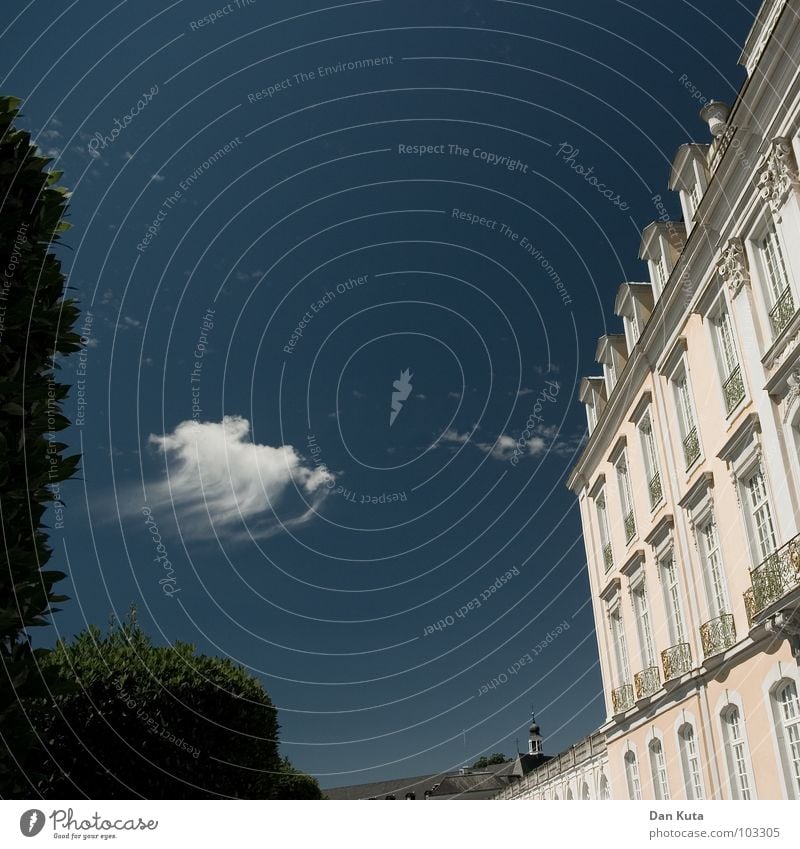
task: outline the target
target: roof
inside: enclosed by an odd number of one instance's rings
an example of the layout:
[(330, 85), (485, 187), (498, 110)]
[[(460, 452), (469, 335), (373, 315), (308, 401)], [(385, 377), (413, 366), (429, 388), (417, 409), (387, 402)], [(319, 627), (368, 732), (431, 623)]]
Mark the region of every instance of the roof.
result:
[(418, 799), (422, 799), (426, 790), (430, 790), (434, 784), (442, 781), (446, 773), (403, 778), (334, 788), (323, 789), (323, 793), (330, 799), (356, 800), (361, 799), (384, 799), (388, 795), (393, 795), (402, 800), (407, 792), (413, 792)]

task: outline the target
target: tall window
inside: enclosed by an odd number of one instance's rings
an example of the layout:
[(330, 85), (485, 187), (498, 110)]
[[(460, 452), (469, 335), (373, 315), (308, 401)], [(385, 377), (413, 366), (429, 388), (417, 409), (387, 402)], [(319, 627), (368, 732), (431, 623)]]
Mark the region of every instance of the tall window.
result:
[(636, 528), (627, 462), (627, 458), (624, 453), (616, 465), (622, 514), (623, 518), (626, 542), (629, 542), (635, 536)]
[(731, 413), (744, 398), (744, 385), (734, 335), (731, 318), (724, 299), (713, 322), (716, 348), (726, 412)]
[(661, 292), (665, 287), (669, 278), (669, 272), (665, 255), (661, 253), (656, 264), (656, 270), (658, 279), (659, 289)]
[(686, 642), (686, 634), (683, 621), (678, 575), (673, 551), (662, 559), (660, 564), (664, 597), (671, 645), (678, 645)]
[(709, 609), (712, 619), (719, 617), (728, 612), (729, 606), (721, 555), (718, 532), (715, 520), (712, 516), (701, 528), (699, 534), (707, 592)]
[(650, 613), (645, 584), (642, 580), (632, 591), (633, 603), (635, 609), (642, 662), (644, 668), (652, 667), (656, 665), (655, 653), (653, 643)]
[(745, 482), (745, 486), (752, 525), (755, 536), (755, 548), (760, 562), (773, 554), (777, 546), (763, 469), (760, 465), (755, 471)]
[(680, 728), (678, 733), (681, 753), (681, 759), (684, 777), (687, 799), (703, 799), (704, 795), (699, 757), (694, 729), (692, 725), (687, 723)]
[(796, 684), (790, 680), (783, 683), (775, 693), (775, 700), (778, 711), (779, 733), (782, 743), (790, 795), (795, 799), (800, 798), (800, 704)]
[(580, 796), (581, 800), (590, 800), (591, 798), (588, 783), (584, 781), (582, 784), (581, 789)]
[(666, 764), (662, 743), (659, 739), (653, 739), (649, 746), (652, 776), (655, 795), (655, 798), (659, 800), (669, 800), (670, 798)]
[(614, 645), (617, 669), (617, 687), (622, 686), (630, 682), (630, 673), (627, 646), (623, 622), (622, 623), (621, 612), (618, 608), (610, 614), (610, 619), (612, 638)]
[(780, 238), (773, 222), (759, 244), (766, 285), (766, 293), (771, 323), (775, 335), (779, 334), (786, 326), (794, 313), (794, 300), (791, 292), (788, 271), (784, 253)]
[(604, 566), (606, 572), (613, 566), (613, 550), (611, 546), (606, 505), (605, 495), (604, 491), (598, 494), (595, 500)]
[(641, 787), (638, 765), (636, 756), (633, 751), (628, 751), (624, 756), (626, 778), (629, 797), (632, 800), (642, 800)]
[(749, 766), (749, 758), (744, 737), (742, 718), (738, 707), (731, 705), (723, 712), (722, 717), (724, 731), (731, 793), (732, 797), (736, 799), (748, 800), (752, 798), (751, 781)]
[(690, 468), (700, 455), (700, 446), (688, 377), (685, 371), (675, 379), (675, 388), (678, 417), (686, 468)]
[(610, 788), (608, 780), (604, 773), (601, 773), (599, 783), (599, 800), (610, 800), (611, 796), (610, 792)]
[(647, 476), (651, 509), (663, 500), (663, 489), (660, 475), (657, 451), (649, 412), (642, 420), (639, 426), (645, 470)]

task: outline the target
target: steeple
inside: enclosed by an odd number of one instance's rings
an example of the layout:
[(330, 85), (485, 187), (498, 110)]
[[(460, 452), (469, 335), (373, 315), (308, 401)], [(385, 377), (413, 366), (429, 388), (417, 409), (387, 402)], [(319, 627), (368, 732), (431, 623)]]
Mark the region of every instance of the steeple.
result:
[(528, 754), (533, 755), (539, 755), (543, 754), (543, 739), (540, 732), (540, 727), (536, 722), (534, 713), (532, 711), (531, 718), (531, 725), (529, 729), (529, 745)]

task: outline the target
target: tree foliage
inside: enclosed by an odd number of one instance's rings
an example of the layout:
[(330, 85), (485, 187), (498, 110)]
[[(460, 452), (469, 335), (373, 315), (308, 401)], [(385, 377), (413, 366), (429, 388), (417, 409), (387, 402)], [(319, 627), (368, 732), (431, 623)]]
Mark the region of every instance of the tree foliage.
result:
[(321, 798), (315, 779), (298, 773), (279, 755), (277, 712), (260, 682), (241, 667), (226, 659), (196, 654), (192, 645), (177, 643), (169, 647), (155, 647), (133, 618), (112, 628), (106, 636), (92, 626), (69, 644), (60, 642), (45, 663), (61, 676), (74, 678), (78, 691), (31, 704), (34, 725), (43, 730), (45, 743), (34, 768), (45, 777), (39, 789), (45, 798), (155, 798), (168, 799), (230, 797), (246, 799), (267, 798)]
[(18, 699), (44, 692), (52, 685), (42, 678), (39, 667), (43, 653), (31, 650), (28, 629), (45, 624), (64, 597), (55, 593), (54, 586), (65, 575), (45, 568), (52, 554), (42, 520), (46, 507), (59, 499), (58, 485), (75, 473), (79, 457), (64, 455), (66, 447), (56, 437), (69, 423), (60, 410), (69, 388), (56, 379), (57, 357), (79, 349), (79, 337), (73, 330), (79, 312), (72, 300), (64, 298), (65, 282), (60, 263), (51, 250), (65, 228), (66, 190), (56, 185), (62, 174), (48, 171), (49, 162), (31, 142), (29, 134), (14, 127), (20, 103), (16, 98), (0, 97), (0, 659), (2, 663), (0, 694), (0, 785), (6, 792), (30, 788), (15, 765), (33, 739)]
[(475, 762), (472, 766), (473, 769), (483, 769), (489, 766), (502, 764), (508, 762), (510, 759), (502, 753), (493, 753), (489, 756), (483, 756)]

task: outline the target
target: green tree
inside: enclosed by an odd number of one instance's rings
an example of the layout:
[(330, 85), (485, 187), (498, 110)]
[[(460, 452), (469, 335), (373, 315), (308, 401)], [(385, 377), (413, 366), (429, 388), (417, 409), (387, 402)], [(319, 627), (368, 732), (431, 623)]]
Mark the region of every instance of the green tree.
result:
[(46, 652), (31, 649), (29, 628), (48, 624), (48, 617), (66, 597), (55, 594), (54, 585), (65, 576), (62, 572), (45, 569), (52, 553), (42, 519), (49, 504), (60, 501), (59, 484), (73, 475), (80, 457), (64, 455), (66, 446), (55, 438), (69, 423), (60, 410), (69, 388), (56, 379), (58, 357), (78, 350), (80, 337), (72, 330), (79, 314), (73, 301), (64, 298), (65, 282), (60, 263), (51, 250), (65, 229), (67, 190), (56, 185), (62, 174), (47, 170), (50, 160), (40, 154), (27, 133), (14, 127), (20, 100), (0, 96), (0, 664), (0, 794), (31, 792), (30, 784), (16, 767), (35, 738), (18, 701), (59, 685), (43, 678), (39, 667)]
[(177, 643), (169, 647), (154, 646), (132, 617), (104, 635), (92, 626), (69, 644), (60, 642), (44, 662), (61, 676), (75, 679), (78, 691), (31, 703), (31, 715), (45, 742), (33, 767), (45, 777), (38, 789), (45, 798), (215, 798), (321, 798), (315, 779), (296, 772), (279, 754), (277, 712), (259, 680), (229, 660), (196, 654), (192, 645)]
[(489, 766), (502, 764), (507, 762), (511, 759), (500, 753), (494, 753), (489, 756), (483, 756), (471, 766), (474, 769), (483, 769)]

